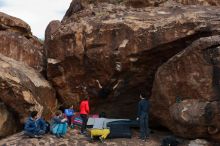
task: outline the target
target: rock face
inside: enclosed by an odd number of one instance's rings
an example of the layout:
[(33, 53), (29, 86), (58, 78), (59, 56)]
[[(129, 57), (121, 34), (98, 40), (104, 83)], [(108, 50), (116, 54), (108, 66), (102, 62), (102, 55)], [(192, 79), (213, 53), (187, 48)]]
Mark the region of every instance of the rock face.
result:
[(1, 118), (0, 123), (0, 138), (14, 133), (17, 132), (18, 129), (20, 128), (16, 118), (7, 108), (4, 104), (5, 103), (0, 103), (0, 120)]
[(220, 113), (220, 89), (219, 85), (220, 77), (219, 75), (220, 71), (220, 36), (213, 36), (211, 37), (201, 38), (188, 47), (183, 51), (173, 57), (160, 67), (159, 68), (156, 74), (151, 98), (152, 108), (152, 114), (156, 121), (157, 121), (162, 125), (168, 128), (177, 135), (190, 138), (202, 137), (209, 138), (220, 141), (220, 126), (219, 122), (220, 118), (219, 111)]
[(43, 46), (38, 39), (31, 34), (31, 31), (29, 25), (19, 19), (0, 12), (0, 47), (0, 53), (6, 56), (14, 59), (18, 61), (21, 61), (37, 70), (37, 71), (41, 72), (45, 70), (45, 58), (43, 48)]
[(191, 140), (188, 145), (189, 146), (211, 146), (213, 145), (205, 140), (201, 139), (197, 139), (195, 140)]
[(165, 4), (163, 3), (168, 4), (172, 4), (174, 3), (186, 5), (194, 5), (211, 6), (220, 6), (220, 1), (218, 0), (128, 0), (124, 2), (127, 4), (125, 5), (134, 7), (139, 8), (141, 8), (151, 6), (162, 6)]
[(197, 5), (212, 6), (220, 6), (220, 1), (218, 0), (173, 0), (175, 1), (182, 4), (187, 5)]
[[(37, 110), (44, 118), (49, 119), (57, 106), (57, 102), (55, 97), (55, 93), (47, 81), (38, 73), (33, 69), (27, 66), (23, 63), (19, 62), (7, 57), (0, 54), (0, 101), (4, 103), (10, 110), (10, 112), (14, 114), (13, 118), (18, 118), (11, 121), (17, 121), (17, 123), (24, 123), (26, 117), (29, 116), (30, 111)], [(10, 127), (11, 120), (12, 116), (3, 107), (4, 113), (1, 119), (3, 125), (6, 119), (9, 124), (8, 127)], [(13, 124), (14, 128), (17, 126)]]
[(166, 5), (170, 6), (175, 3), (178, 4), (189, 5), (193, 5), (210, 6), (220, 6), (220, 1), (218, 0), (80, 0), (85, 4), (91, 3), (95, 3), (95, 4), (104, 2), (113, 4), (117, 5), (122, 3), (129, 7), (130, 6), (136, 8), (140, 8), (156, 6), (156, 7)]
[[(87, 90), (91, 100), (91, 106), (94, 112), (106, 111), (109, 116), (119, 117), (134, 118), (136, 113), (139, 91), (144, 89), (149, 97), (150, 95), (155, 73), (158, 67), (187, 46), (193, 41), (203, 36), (209, 36), (219, 32), (220, 23), (218, 20), (220, 17), (219, 12), (220, 8), (187, 6), (185, 7), (134, 9), (123, 6), (117, 6), (109, 4), (90, 5), (81, 7), (80, 1), (73, 1), (73, 3), (67, 12), (62, 22), (54, 21), (49, 24), (46, 31), (46, 36), (45, 47), (47, 51), (48, 63), (47, 74), (48, 72), (48, 78), (56, 89), (60, 100), (65, 107), (73, 104), (77, 110), (80, 99), (80, 97), (84, 95), (83, 91)], [(96, 81), (99, 81), (103, 88), (100, 90)]]

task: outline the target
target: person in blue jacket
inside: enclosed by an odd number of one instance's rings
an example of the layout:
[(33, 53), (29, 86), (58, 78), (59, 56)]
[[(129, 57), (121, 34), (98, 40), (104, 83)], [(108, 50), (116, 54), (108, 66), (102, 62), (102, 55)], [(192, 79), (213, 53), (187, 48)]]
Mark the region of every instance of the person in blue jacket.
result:
[(140, 138), (144, 141), (149, 138), (149, 123), (148, 125), (149, 117), (149, 110), (150, 106), (149, 102), (144, 93), (141, 93), (140, 96), (140, 100), (138, 104), (138, 113), (137, 120), (141, 120), (139, 121), (140, 123)]
[(46, 134), (48, 131), (49, 126), (48, 123), (42, 118), (38, 118), (36, 121), (37, 124), (39, 128), (45, 132)]
[(74, 115), (74, 113), (73, 106), (72, 106), (69, 108), (64, 110), (64, 112), (66, 116), (68, 121), (68, 122), (69, 127), (72, 123), (72, 119)]
[(34, 138), (41, 137), (41, 135), (45, 134), (46, 130), (46, 123), (43, 119), (38, 117), (38, 112), (36, 111), (32, 111), (30, 115), (30, 116), (25, 123), (24, 130), (24, 134), (30, 137)]
[(56, 115), (52, 118), (51, 123), (51, 130), (52, 134), (56, 135), (56, 137), (61, 138), (59, 137), (64, 137), (65, 133), (66, 135), (68, 125), (67, 122), (67, 120), (63, 115), (62, 111), (58, 110), (55, 114)]

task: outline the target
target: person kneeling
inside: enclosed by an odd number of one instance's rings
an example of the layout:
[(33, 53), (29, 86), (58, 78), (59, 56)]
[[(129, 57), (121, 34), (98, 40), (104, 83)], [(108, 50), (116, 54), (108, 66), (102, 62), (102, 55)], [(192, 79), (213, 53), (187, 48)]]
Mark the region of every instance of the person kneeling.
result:
[(40, 138), (41, 136), (42, 135), (46, 133), (46, 123), (42, 118), (38, 117), (38, 112), (36, 111), (32, 111), (30, 115), (30, 116), (25, 123), (24, 131), (24, 135), (26, 135), (32, 138)]
[(68, 120), (65, 118), (64, 117), (62, 111), (57, 111), (51, 121), (51, 130), (52, 134), (56, 135), (56, 137), (61, 138), (59, 137), (64, 137), (65, 133), (66, 135), (68, 125), (67, 122)]
[(73, 122), (73, 118), (74, 114), (73, 105), (68, 108), (64, 110), (65, 116), (66, 116), (68, 121), (68, 125), (72, 128), (73, 127), (73, 123), (71, 122)]
[(91, 135), (91, 139), (93, 142), (94, 138), (94, 137), (98, 136), (102, 143), (103, 141), (104, 143), (105, 138), (106, 139), (110, 132), (110, 130), (104, 126), (105, 124), (106, 118), (104, 117), (106, 117), (104, 113), (102, 113), (98, 116), (101, 118), (95, 118), (95, 121), (93, 127), (90, 131)]

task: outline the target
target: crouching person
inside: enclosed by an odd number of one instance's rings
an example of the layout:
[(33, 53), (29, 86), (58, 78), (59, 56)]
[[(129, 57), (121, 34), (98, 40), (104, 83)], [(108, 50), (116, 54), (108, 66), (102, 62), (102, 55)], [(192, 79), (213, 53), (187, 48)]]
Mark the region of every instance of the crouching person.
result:
[(106, 139), (110, 132), (110, 130), (109, 129), (105, 127), (105, 123), (106, 119), (105, 117), (106, 117), (104, 113), (102, 113), (98, 116), (101, 118), (95, 118), (95, 121), (93, 127), (90, 131), (91, 135), (91, 141), (95, 140), (94, 139), (94, 137), (98, 136), (101, 142), (103, 143), (105, 139)]
[(38, 138), (42, 137), (42, 135), (46, 133), (46, 123), (42, 118), (38, 117), (38, 112), (36, 111), (32, 111), (30, 115), (30, 116), (25, 123), (24, 132), (24, 134), (32, 138)]
[(60, 110), (56, 112), (54, 117), (52, 118), (51, 123), (51, 130), (52, 134), (56, 135), (56, 137), (61, 138), (59, 137), (64, 137), (67, 131), (68, 124), (67, 123), (68, 120), (65, 118), (64, 117), (62, 111), (61, 112)]
[(64, 110), (64, 112), (66, 116), (68, 121), (68, 125), (71, 127), (73, 127), (73, 123), (72, 125), (74, 113), (73, 106), (68, 107), (70, 108)]

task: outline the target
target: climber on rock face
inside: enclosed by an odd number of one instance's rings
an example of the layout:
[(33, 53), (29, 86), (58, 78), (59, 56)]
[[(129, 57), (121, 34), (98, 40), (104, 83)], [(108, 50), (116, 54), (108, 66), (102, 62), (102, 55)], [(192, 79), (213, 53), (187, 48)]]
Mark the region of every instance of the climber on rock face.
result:
[(99, 93), (99, 97), (103, 98), (107, 98), (111, 92), (115, 90), (118, 86), (122, 80), (120, 80), (112, 79), (110, 82), (110, 83), (103, 87), (100, 83), (99, 80), (96, 80), (96, 82), (97, 82), (100, 89)]

